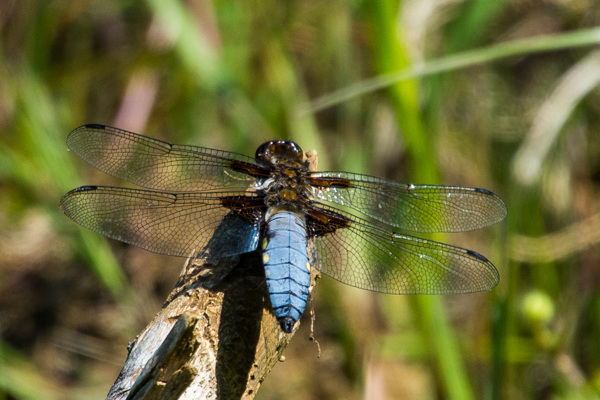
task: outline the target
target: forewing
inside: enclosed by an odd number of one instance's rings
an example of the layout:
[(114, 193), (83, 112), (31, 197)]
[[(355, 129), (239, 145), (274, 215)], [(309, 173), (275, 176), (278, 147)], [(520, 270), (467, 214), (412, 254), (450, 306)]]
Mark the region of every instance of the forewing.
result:
[(458, 232), (478, 229), (501, 221), (507, 214), (506, 206), (500, 198), (486, 189), (452, 186), (403, 184), (380, 178), (364, 175), (341, 172), (318, 172), (310, 174), (313, 180), (313, 195), (317, 202), (365, 218), (370, 218), (395, 228), (416, 232)]
[(76, 154), (87, 162), (106, 173), (143, 187), (164, 191), (186, 191), (215, 190), (223, 188), (247, 188), (256, 180), (248, 172), (258, 173), (263, 172), (254, 163), (253, 158), (241, 154), (200, 147), (173, 144), (116, 128), (95, 124), (88, 124), (71, 131), (67, 139), (67, 145)]
[[(451, 294), (475, 292), (489, 290), (497, 285), (499, 278), (498, 272), (491, 262), (478, 253), (457, 247), (415, 237), (382, 230), (371, 226), (364, 221), (347, 222), (345, 227), (339, 228), (333, 232), (315, 236), (317, 251), (317, 270), (343, 283), (360, 288), (378, 292), (397, 294)], [(319, 231), (323, 232), (326, 228), (318, 227), (319, 223), (312, 220), (309, 226), (312, 232)]]
[[(170, 194), (152, 191), (113, 187), (85, 186), (70, 191), (61, 199), (60, 208), (68, 216), (80, 225), (105, 236), (140, 247), (149, 251), (174, 256), (187, 257), (195, 253), (200, 257), (212, 256), (216, 258), (236, 255), (255, 250), (257, 246), (262, 218), (262, 201), (251, 193), (211, 192)], [(223, 205), (245, 205), (243, 211), (235, 212)]]

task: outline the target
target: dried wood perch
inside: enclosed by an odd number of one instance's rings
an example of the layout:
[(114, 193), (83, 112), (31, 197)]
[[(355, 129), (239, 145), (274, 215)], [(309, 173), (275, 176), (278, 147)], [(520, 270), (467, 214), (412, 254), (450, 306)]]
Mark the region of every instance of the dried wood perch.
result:
[[(215, 268), (205, 265), (187, 264), (176, 286), (161, 311), (130, 346), (129, 355), (121, 372), (106, 399), (252, 399), (264, 379), (282, 355), (293, 335), (283, 332), (271, 309), (260, 254), (255, 253), (243, 254), (237, 267), (219, 283), (211, 288), (207, 288), (206, 273)], [(313, 274), (311, 291), (316, 278)]]

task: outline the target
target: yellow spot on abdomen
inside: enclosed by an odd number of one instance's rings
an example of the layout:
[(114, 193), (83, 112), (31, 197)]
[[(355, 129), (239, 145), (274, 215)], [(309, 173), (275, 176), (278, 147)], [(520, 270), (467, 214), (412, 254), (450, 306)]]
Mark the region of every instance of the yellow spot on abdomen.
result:
[(266, 253), (264, 253), (263, 256), (263, 263), (265, 264), (269, 262), (269, 255)]

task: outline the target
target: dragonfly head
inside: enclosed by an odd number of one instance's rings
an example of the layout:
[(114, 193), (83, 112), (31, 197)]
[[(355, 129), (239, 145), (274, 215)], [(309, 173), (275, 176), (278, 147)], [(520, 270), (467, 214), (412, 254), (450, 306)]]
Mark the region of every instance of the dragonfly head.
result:
[(278, 140), (276, 141), (271, 141), (264, 143), (257, 149), (255, 157), (256, 161), (260, 164), (274, 165), (283, 164), (296, 167), (304, 166), (304, 154), (300, 146), (293, 142), (282, 140)]

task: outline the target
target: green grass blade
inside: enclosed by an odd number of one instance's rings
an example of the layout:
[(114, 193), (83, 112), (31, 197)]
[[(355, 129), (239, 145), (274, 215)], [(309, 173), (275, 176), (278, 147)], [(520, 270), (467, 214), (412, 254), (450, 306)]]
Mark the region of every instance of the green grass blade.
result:
[[(438, 168), (430, 136), (424, 127), (418, 104), (418, 89), (416, 83), (410, 80), (415, 70), (410, 65), (410, 57), (405, 45), (397, 32), (402, 30), (396, 27), (397, 3), (385, 0), (369, 2), (366, 4), (374, 39), (373, 55), (379, 72), (386, 73), (396, 70), (402, 71), (387, 76), (396, 78), (386, 80), (386, 84), (379, 87), (389, 87), (388, 94), (395, 111), (397, 120), (401, 128), (411, 161), (412, 175), (418, 182), (437, 183), (439, 179)], [(428, 296), (415, 296), (416, 312), (420, 319), (424, 335), (428, 340), (427, 344), (436, 362), (436, 368), (441, 379), (442, 389), (448, 398), (463, 400), (469, 400), (474, 398), (464, 367), (458, 344), (447, 319), (442, 297)], [(350, 93), (357, 87), (350, 87)], [(324, 103), (317, 102), (317, 108)], [(403, 79), (396, 79), (401, 75)]]
[(506, 58), (593, 45), (600, 43), (600, 27), (561, 34), (523, 39), (467, 51), (445, 57), (407, 66), (399, 71), (378, 76), (374, 78), (365, 80), (318, 98), (299, 110), (299, 114), (314, 113), (344, 102), (356, 97), (388, 87), (396, 83), (422, 77), (465, 68)]

